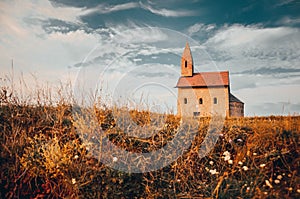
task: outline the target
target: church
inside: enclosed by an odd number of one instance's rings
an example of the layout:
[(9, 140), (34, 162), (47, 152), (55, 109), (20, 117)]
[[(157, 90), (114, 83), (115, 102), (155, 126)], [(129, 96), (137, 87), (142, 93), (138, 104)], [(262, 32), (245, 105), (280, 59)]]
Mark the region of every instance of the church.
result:
[(187, 42), (184, 51), (181, 58), (181, 76), (177, 83), (176, 88), (178, 88), (177, 109), (178, 115), (184, 117), (209, 117), (217, 115), (221, 115), (227, 117), (244, 117), (244, 103), (232, 94), (231, 95), (230, 90), (229, 71), (213, 72), (204, 72), (194, 73), (194, 66), (193, 59), (190, 48)]

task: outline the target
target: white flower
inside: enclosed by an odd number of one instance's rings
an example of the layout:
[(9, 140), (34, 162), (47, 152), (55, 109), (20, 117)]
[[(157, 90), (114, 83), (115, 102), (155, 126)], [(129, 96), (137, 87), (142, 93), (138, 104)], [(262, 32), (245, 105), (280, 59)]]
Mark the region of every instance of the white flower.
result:
[(225, 156), (230, 156), (230, 152), (226, 151), (222, 154)]
[(225, 161), (229, 161), (230, 160), (230, 156), (225, 156), (224, 159)]
[(225, 161), (229, 161), (231, 158), (230, 152), (226, 151), (223, 153), (223, 157)]
[(280, 180), (276, 179), (274, 181), (275, 184), (279, 184), (280, 182)]
[(113, 162), (117, 162), (118, 160), (118, 158), (117, 157), (113, 157)]
[(297, 193), (300, 193), (300, 189), (297, 189)]
[(212, 165), (215, 163), (212, 161), (210, 161), (209, 164)]
[(239, 138), (239, 139), (236, 140), (239, 142), (243, 142), (243, 140)]
[(247, 171), (248, 169), (248, 167), (246, 166), (244, 166), (242, 167), (244, 171)]
[(233, 160), (229, 159), (231, 160), (228, 160), (229, 165), (230, 164), (233, 164)]
[(239, 165), (243, 165), (243, 162), (239, 161), (238, 163)]
[(79, 157), (80, 156), (76, 155), (75, 154), (74, 159), (78, 159)]
[(250, 187), (247, 187), (248, 192), (250, 189)]
[(282, 175), (279, 175), (278, 174), (277, 179), (281, 180), (283, 178)]
[(254, 152), (253, 154), (254, 156), (258, 154)]
[(217, 169), (212, 169), (214, 170), (209, 170), (209, 171), (212, 175), (220, 173), (215, 170)]
[(72, 184), (75, 184), (76, 183), (76, 179), (74, 178), (72, 178)]
[(260, 164), (261, 169), (262, 168), (266, 166), (266, 164)]

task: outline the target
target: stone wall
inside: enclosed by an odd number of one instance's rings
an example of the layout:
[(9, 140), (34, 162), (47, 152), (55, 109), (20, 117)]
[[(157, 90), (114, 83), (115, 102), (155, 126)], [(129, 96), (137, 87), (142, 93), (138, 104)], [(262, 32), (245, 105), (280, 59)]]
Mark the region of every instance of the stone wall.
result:
[[(215, 87), (209, 88), (178, 88), (178, 102), (177, 106), (178, 114), (181, 116), (193, 117), (196, 116), (204, 117), (216, 115), (229, 116), (229, 91), (228, 87)], [(217, 100), (217, 104), (214, 104), (214, 98), (218, 99)], [(202, 98), (202, 104), (198, 103), (200, 98)], [(187, 102), (185, 105), (185, 99), (186, 98)]]
[(231, 117), (244, 117), (244, 104), (240, 102), (230, 102), (229, 106), (230, 114)]

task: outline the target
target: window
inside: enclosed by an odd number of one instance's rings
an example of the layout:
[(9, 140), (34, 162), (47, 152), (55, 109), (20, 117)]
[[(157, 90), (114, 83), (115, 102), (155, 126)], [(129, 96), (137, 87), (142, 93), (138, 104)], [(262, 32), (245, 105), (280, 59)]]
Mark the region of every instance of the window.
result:
[(184, 104), (187, 104), (187, 98), (184, 98)]
[(214, 104), (217, 104), (217, 99), (218, 98), (214, 97)]
[(185, 68), (187, 68), (187, 61), (185, 59)]
[(200, 116), (200, 112), (193, 112), (193, 116), (195, 117), (199, 117)]
[(203, 104), (203, 99), (201, 98), (199, 98), (199, 104)]

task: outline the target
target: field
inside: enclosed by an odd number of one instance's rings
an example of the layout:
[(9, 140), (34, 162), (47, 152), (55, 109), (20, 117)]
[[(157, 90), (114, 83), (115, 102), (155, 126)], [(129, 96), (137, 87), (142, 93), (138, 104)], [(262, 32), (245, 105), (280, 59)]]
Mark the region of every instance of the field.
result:
[[(37, 103), (33, 105), (25, 104), (8, 95), (4, 88), (1, 92), (0, 121), (0, 141), (1, 145), (0, 160), (0, 179), (1, 198), (296, 198), (300, 198), (299, 155), (300, 116), (283, 116), (232, 118), (227, 118), (222, 128), (216, 130), (219, 136), (212, 150), (204, 157), (200, 158), (198, 154), (199, 148), (208, 130), (212, 118), (202, 118), (197, 120), (198, 124), (195, 137), (191, 145), (185, 150), (181, 156), (169, 165), (154, 171), (135, 173), (122, 172), (100, 162), (98, 158), (90, 154), (95, 145), (91, 146), (82, 140), (82, 133), (96, 141), (100, 142), (93, 130), (92, 125), (88, 124), (81, 117), (74, 119), (74, 108), (63, 100), (51, 105)], [(120, 109), (113, 109), (95, 105), (92, 109), (84, 109), (85, 115), (95, 115), (95, 120), (89, 120), (93, 125), (101, 127), (106, 137), (117, 146), (137, 154), (145, 153), (159, 149), (171, 141), (179, 130), (180, 120), (174, 115), (165, 115), (164, 125), (153, 136), (142, 138), (137, 138), (129, 136), (117, 127), (114, 115), (123, 113)], [(154, 117), (159, 118), (159, 114), (156, 115), (147, 111), (129, 110), (129, 116), (139, 126), (155, 127), (156, 124), (150, 120)], [(194, 126), (187, 124), (184, 132), (189, 133)], [(146, 165), (154, 160), (144, 159)], [(184, 144), (177, 139), (178, 144)], [(146, 134), (148, 132), (134, 132)]]

